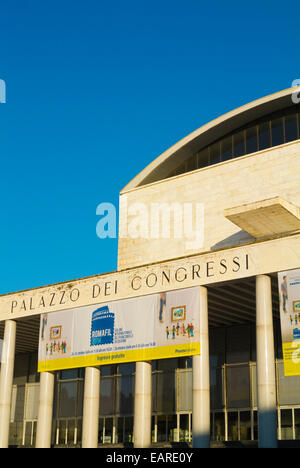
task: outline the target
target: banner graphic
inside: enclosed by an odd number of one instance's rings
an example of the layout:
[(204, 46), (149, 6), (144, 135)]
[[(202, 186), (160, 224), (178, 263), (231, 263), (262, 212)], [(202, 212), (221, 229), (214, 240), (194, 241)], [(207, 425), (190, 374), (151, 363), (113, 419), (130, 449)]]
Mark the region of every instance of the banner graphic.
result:
[(198, 287), (185, 289), (124, 300), (48, 313), (41, 315), (38, 372), (99, 365), (186, 356), (200, 354), (199, 332), (200, 304)]
[(286, 376), (300, 375), (300, 269), (296, 269), (278, 273), (278, 281), (280, 301), (280, 316), (282, 343), (284, 366), (284, 372)]

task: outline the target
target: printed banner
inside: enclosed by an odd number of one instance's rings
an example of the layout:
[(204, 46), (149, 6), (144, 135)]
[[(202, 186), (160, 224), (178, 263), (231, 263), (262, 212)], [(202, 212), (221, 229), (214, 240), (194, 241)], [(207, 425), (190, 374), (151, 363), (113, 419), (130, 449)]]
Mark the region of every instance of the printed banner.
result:
[(187, 356), (200, 354), (199, 331), (200, 306), (199, 295), (199, 287), (191, 288), (124, 300), (54, 312), (41, 315), (38, 372), (100, 365)]
[(300, 269), (297, 269), (278, 273), (278, 279), (280, 302), (280, 316), (283, 354), (284, 364), (284, 372), (286, 376), (300, 375)]

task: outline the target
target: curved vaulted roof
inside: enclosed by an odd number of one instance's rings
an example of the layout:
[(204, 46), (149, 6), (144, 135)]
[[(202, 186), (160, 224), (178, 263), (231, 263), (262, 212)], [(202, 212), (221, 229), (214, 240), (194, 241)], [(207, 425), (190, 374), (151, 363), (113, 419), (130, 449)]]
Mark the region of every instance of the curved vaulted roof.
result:
[(121, 194), (137, 187), (162, 180), (168, 177), (173, 168), (189, 158), (198, 151), (216, 141), (226, 135), (256, 120), (264, 117), (272, 113), (285, 109), (294, 105), (292, 95), (297, 88), (293, 87), (267, 96), (254, 101), (221, 116), (206, 124), (193, 132), (181, 140), (163, 153), (153, 161), (126, 185)]

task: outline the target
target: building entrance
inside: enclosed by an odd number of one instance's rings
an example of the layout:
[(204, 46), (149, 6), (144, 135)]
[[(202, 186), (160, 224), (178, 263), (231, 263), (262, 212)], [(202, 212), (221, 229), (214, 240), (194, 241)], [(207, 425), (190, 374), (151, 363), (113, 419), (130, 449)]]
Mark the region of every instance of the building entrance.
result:
[[(237, 441), (256, 441), (258, 432), (257, 411), (256, 347), (256, 316), (255, 277), (242, 280), (208, 286), (210, 374), (211, 440), (216, 442)], [(152, 361), (152, 441), (153, 445), (177, 443), (191, 444), (193, 423), (192, 406), (192, 358), (182, 358)], [(33, 316), (29, 321), (18, 320), (18, 327), (11, 421), (10, 445), (35, 446), (39, 376), (36, 372), (39, 320)], [(100, 400), (98, 446), (117, 445), (128, 445), (133, 444), (135, 363), (101, 366)], [(52, 441), (53, 445), (80, 446), (82, 437), (83, 392), (84, 386), (84, 368), (56, 372)], [(284, 377), (279, 316), (277, 275), (271, 276), (276, 376), (278, 439), (300, 439), (300, 402), (299, 391), (300, 377)]]

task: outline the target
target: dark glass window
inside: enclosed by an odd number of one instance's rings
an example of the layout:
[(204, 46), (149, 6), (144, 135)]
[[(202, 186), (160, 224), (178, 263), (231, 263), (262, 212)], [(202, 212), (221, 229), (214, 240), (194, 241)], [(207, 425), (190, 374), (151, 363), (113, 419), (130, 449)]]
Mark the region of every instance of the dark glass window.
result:
[(172, 358), (168, 359), (161, 359), (157, 361), (157, 369), (161, 371), (161, 370), (166, 371), (170, 371), (175, 370), (179, 367), (178, 360), (177, 358)]
[(124, 437), (124, 442), (132, 442), (133, 436), (133, 417), (127, 417), (125, 418)]
[(186, 172), (186, 166), (185, 162), (179, 166), (176, 170), (176, 175), (179, 175)]
[(293, 439), (293, 431), (292, 410), (290, 409), (282, 409), (281, 412), (281, 439), (284, 440), (289, 440)]
[(189, 172), (193, 171), (197, 169), (197, 158), (194, 154), (192, 157), (188, 159), (186, 165), (187, 163), (187, 172)]
[(254, 121), (250, 126), (248, 125), (237, 130), (212, 143), (180, 164), (177, 168), (172, 170), (167, 177), (171, 177), (200, 168), (216, 164), (223, 161), (249, 154), (282, 144), (288, 142), (296, 140), (300, 138), (299, 106), (293, 106), (291, 107)]
[(177, 429), (177, 415), (175, 414), (171, 415), (169, 415), (167, 416), (168, 432), (168, 441), (170, 442), (174, 442), (176, 441)]
[(215, 164), (220, 162), (220, 144), (219, 142), (214, 144), (210, 147), (210, 165)]
[(77, 384), (77, 417), (82, 417), (83, 413), (83, 408), (84, 390), (84, 381), (79, 381)]
[(116, 419), (116, 427), (117, 439), (117, 443), (121, 443), (125, 441), (123, 440), (124, 428), (124, 417), (120, 417)]
[(180, 437), (179, 441), (182, 442), (189, 442), (190, 440), (190, 436), (189, 419), (189, 415), (187, 414), (181, 414), (180, 417), (180, 430), (179, 437)]
[(239, 415), (240, 417), (239, 437), (240, 440), (251, 440), (251, 416), (249, 411), (241, 411)]
[(116, 412), (120, 414), (129, 414), (133, 413), (134, 388), (134, 376), (127, 376), (125, 377), (118, 377), (116, 384)]
[(297, 139), (298, 138), (297, 121), (297, 114), (293, 114), (295, 115), (287, 116), (285, 118), (285, 142), (289, 142)]
[(214, 415), (214, 439), (218, 441), (225, 440), (225, 413), (223, 412), (216, 412)]
[(232, 136), (229, 137), (224, 139), (221, 143), (221, 161), (232, 159)]
[(121, 375), (129, 375), (134, 373), (135, 371), (135, 363), (125, 363), (123, 364), (119, 364), (118, 369), (118, 374)]
[(198, 162), (197, 167), (199, 168), (204, 167), (209, 165), (209, 151), (208, 147), (198, 153)]
[(60, 385), (60, 410), (59, 417), (73, 417), (77, 414), (75, 413), (76, 409), (77, 384), (75, 380), (74, 381), (72, 382), (62, 382)]
[(214, 409), (221, 409), (224, 407), (223, 390), (223, 369), (221, 368), (211, 368), (210, 371), (210, 398), (211, 408)]
[(240, 325), (233, 327), (228, 327), (226, 335), (227, 348), (226, 355), (226, 362), (231, 364), (233, 363), (248, 362), (250, 359), (250, 342), (251, 330), (248, 326)]
[(173, 373), (165, 373), (157, 374), (157, 399), (156, 403), (158, 412), (171, 413), (175, 412), (175, 404), (176, 406), (175, 398), (176, 392), (175, 388), (176, 384), (176, 373), (172, 372)]
[(250, 380), (249, 365), (239, 365), (237, 366), (226, 366), (226, 383), (227, 405), (228, 408), (244, 408), (250, 406)]
[(106, 376), (113, 375), (116, 373), (116, 366), (114, 365), (104, 365), (100, 367), (101, 375), (102, 377)]
[(283, 130), (283, 119), (281, 118), (277, 118), (279, 119), (272, 120), (271, 123), (271, 129), (272, 143), (271, 141), (272, 146), (276, 146), (280, 145), (284, 143)]
[(246, 132), (242, 131), (238, 133), (237, 132), (234, 136), (233, 151), (233, 156), (235, 157), (239, 157), (245, 155), (245, 133)]
[(114, 412), (115, 404), (115, 384), (114, 377), (107, 377), (100, 380), (100, 414), (101, 416), (113, 414)]
[(228, 440), (233, 441), (238, 440), (238, 412), (229, 412), (228, 415)]
[(259, 150), (262, 150), (270, 147), (270, 127), (269, 122), (264, 122), (259, 124)]
[(69, 369), (65, 370), (62, 370), (61, 373), (61, 377), (60, 375), (61, 380), (67, 380), (76, 379), (78, 376), (78, 369)]
[(104, 443), (112, 443), (113, 437), (113, 418), (105, 418), (105, 430)]
[(161, 415), (157, 416), (157, 442), (165, 442), (167, 438), (167, 418), (165, 415), (159, 416)]
[(255, 126), (253, 127), (251, 127), (246, 130), (246, 154), (250, 154), (254, 152), (258, 151), (257, 132), (257, 127)]
[(295, 426), (295, 435), (296, 439), (300, 439), (300, 410), (299, 408), (295, 408), (294, 410)]
[(210, 351), (210, 368), (221, 366), (225, 363), (225, 352), (226, 334), (226, 330), (222, 328), (217, 328), (210, 331), (209, 341)]

